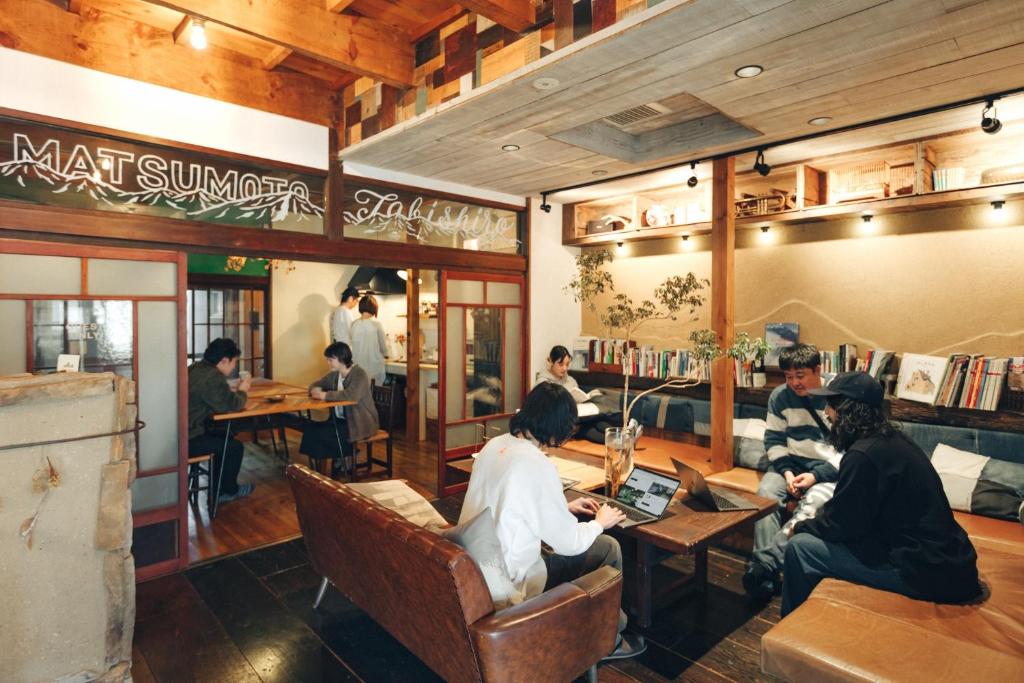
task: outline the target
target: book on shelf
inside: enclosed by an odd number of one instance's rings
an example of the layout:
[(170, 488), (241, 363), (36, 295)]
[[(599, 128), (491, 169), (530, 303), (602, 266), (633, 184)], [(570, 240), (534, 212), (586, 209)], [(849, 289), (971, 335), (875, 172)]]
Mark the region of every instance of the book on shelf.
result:
[(1007, 389), (1012, 392), (1024, 392), (1024, 356), (1012, 357), (1008, 358)]
[(569, 368), (577, 370), (587, 370), (592, 360), (590, 353), (591, 343), (596, 340), (596, 337), (578, 337), (574, 339), (571, 349), (572, 357)]
[(894, 356), (894, 352), (883, 349), (869, 349), (863, 359), (857, 359), (854, 370), (866, 372), (874, 378), (880, 381), (886, 369)]
[(1008, 372), (1013, 364), (1013, 359), (963, 354), (953, 354), (948, 357), (947, 366), (937, 394), (933, 404), (937, 406), (985, 410), (994, 410), (998, 409)]
[(934, 405), (937, 399), (951, 359), (947, 357), (931, 356), (906, 353), (902, 356), (897, 382), (896, 396), (901, 399), (921, 402)]

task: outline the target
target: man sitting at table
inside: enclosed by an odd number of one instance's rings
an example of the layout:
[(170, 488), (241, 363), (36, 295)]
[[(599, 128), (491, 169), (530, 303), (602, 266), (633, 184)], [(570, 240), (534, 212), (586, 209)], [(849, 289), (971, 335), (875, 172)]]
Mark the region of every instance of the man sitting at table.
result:
[(212, 481), (220, 479), (219, 502), (225, 502), (250, 495), (254, 489), (254, 484), (239, 484), (237, 480), (244, 452), (243, 444), (233, 438), (228, 439), (225, 450), (225, 429), (208, 429), (208, 420), (213, 414), (240, 411), (246, 404), (251, 378), (242, 379), (234, 392), (230, 387), (227, 379), (234, 371), (239, 361), (240, 351), (235, 341), (227, 338), (218, 338), (211, 342), (204, 352), (202, 360), (193, 363), (188, 369), (188, 388), (189, 404), (188, 415), (189, 435), (188, 448), (189, 456), (213, 454)]
[(379, 426), (379, 420), (371, 389), (369, 377), (364, 369), (353, 363), (352, 353), (349, 345), (343, 342), (334, 342), (323, 351), (329, 370), (327, 374), (309, 386), (310, 397), (318, 400), (335, 401), (355, 401), (354, 405), (334, 407), (335, 416), (340, 419), (312, 423), (305, 428), (300, 446), (300, 453), (307, 455), (311, 460), (333, 459), (332, 477), (336, 477), (342, 469), (348, 470), (350, 462), (355, 453), (353, 443), (366, 439), (375, 434)]
[[(839, 454), (826, 442), (829, 428), (826, 422), (824, 398), (809, 393), (821, 386), (820, 354), (813, 345), (797, 344), (780, 350), (779, 365), (785, 376), (785, 384), (776, 387), (769, 397), (764, 442), (770, 465), (760, 484), (758, 495), (779, 500), (780, 504), (771, 514), (755, 522), (753, 555), (742, 581), (746, 592), (757, 600), (768, 600), (782, 586), (779, 578), (788, 537), (780, 533), (782, 504), (788, 496), (798, 500), (811, 486), (837, 481)], [(815, 499), (822, 503), (832, 495), (821, 486)]]

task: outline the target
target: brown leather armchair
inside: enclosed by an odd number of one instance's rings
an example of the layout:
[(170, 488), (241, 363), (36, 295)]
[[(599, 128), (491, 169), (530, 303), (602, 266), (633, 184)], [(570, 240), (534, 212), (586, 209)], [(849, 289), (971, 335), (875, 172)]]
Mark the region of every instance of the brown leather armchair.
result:
[(605, 567), (523, 603), (496, 613), (482, 574), (468, 553), (457, 545), (411, 523), (388, 509), (301, 465), (289, 465), (287, 472), (295, 498), (299, 521), (313, 568), (407, 647), (440, 676), (449, 681), (571, 681), (585, 672), (596, 682), (596, 663), (614, 647), (622, 586), (620, 571)]

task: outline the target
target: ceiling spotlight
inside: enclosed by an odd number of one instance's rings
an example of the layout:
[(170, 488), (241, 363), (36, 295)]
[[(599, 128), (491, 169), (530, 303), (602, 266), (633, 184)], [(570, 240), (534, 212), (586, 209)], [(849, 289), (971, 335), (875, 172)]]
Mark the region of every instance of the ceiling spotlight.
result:
[(199, 50), (205, 50), (208, 44), (203, 21), (194, 17), (191, 21), (191, 27), (189, 37), (190, 43), (193, 48)]
[(768, 176), (771, 170), (771, 166), (766, 163), (764, 157), (764, 149), (758, 151), (753, 168), (760, 176)]
[(690, 235), (688, 234), (682, 234), (681, 237), (684, 242), (688, 241), (690, 237)]
[(864, 212), (863, 212), (861, 217), (864, 223), (869, 223), (872, 221), (873, 215), (870, 211), (866, 211)]
[(988, 99), (982, 113), (981, 128), (985, 133), (992, 134), (998, 133), (1002, 127), (1002, 123), (997, 117), (997, 113), (993, 99)]
[(592, 175), (597, 176), (603, 176), (607, 175), (608, 171), (606, 170), (601, 169), (597, 169), (597, 170), (592, 171)]
[(768, 225), (762, 225), (760, 229), (763, 234), (767, 234), (769, 232), (770, 226)]
[(811, 125), (818, 126), (824, 125), (832, 121), (832, 117), (826, 116), (821, 116), (810, 119), (807, 123)]
[(616, 244), (617, 248), (621, 250), (624, 246), (624, 242), (620, 241), (619, 240)]
[(763, 72), (763, 68), (758, 65), (748, 65), (739, 68), (734, 72), (737, 77), (742, 78), (752, 78), (758, 76)]
[(535, 79), (532, 83), (532, 86), (539, 91), (544, 91), (553, 89), (559, 86), (559, 82), (557, 79), (550, 77), (543, 77)]
[(550, 213), (552, 209), (551, 205), (546, 201), (547, 194), (542, 192), (542, 200), (540, 206), (540, 210), (546, 213)]
[(696, 162), (691, 162), (691, 177), (687, 181), (688, 187), (692, 188), (697, 186), (699, 182), (695, 172)]
[(1001, 211), (1005, 204), (1005, 200), (996, 200), (991, 202), (992, 209), (997, 211)]
[(512, 152), (520, 150), (520, 145), (510, 144), (506, 144), (501, 146), (501, 150), (507, 152)]

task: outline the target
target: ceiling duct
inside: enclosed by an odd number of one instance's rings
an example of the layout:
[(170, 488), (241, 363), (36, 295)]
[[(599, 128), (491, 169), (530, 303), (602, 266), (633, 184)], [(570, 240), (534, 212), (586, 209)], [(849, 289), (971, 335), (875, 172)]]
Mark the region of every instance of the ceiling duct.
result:
[(619, 128), (624, 128), (644, 120), (670, 113), (670, 109), (658, 103), (651, 103), (631, 108), (603, 118), (605, 121)]

